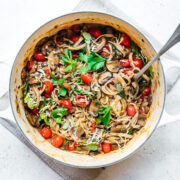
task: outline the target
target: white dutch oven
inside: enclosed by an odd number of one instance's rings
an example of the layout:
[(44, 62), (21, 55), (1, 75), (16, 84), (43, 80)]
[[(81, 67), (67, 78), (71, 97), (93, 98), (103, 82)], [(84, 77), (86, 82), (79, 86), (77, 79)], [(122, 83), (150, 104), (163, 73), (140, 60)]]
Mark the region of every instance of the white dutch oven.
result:
[(161, 65), (159, 61), (156, 61), (153, 65), (154, 74), (154, 78), (152, 81), (152, 90), (153, 96), (152, 103), (146, 125), (135, 136), (128, 144), (119, 150), (113, 151), (107, 154), (102, 155), (98, 155), (93, 157), (86, 155), (82, 155), (60, 150), (60, 149), (55, 148), (48, 142), (42, 138), (38, 131), (29, 124), (25, 116), (23, 105), (22, 96), (21, 71), (24, 65), (24, 61), (27, 57), (33, 53), (33, 50), (37, 42), (42, 38), (46, 36), (50, 36), (56, 33), (61, 29), (66, 28), (74, 24), (81, 23), (97, 23), (111, 26), (120, 31), (125, 32), (130, 36), (133, 41), (134, 41), (140, 46), (150, 60), (154, 56), (155, 52), (152, 46), (144, 36), (135, 28), (126, 22), (122, 20), (112, 16), (106, 14), (91, 12), (82, 12), (80, 13), (74, 13), (62, 16), (51, 21), (41, 27), (35, 32), (31, 36), (24, 44), (20, 50), (15, 60), (14, 64), (12, 68), (10, 84), (10, 96), (11, 104), (14, 116), (18, 124), (24, 135), (33, 146), (50, 157), (55, 159), (64, 164), (77, 167), (84, 168), (94, 168), (107, 166), (118, 162), (126, 158), (131, 155), (144, 144), (151, 135), (157, 126), (161, 116), (162, 111), (164, 107), (165, 93), (165, 82), (163, 70)]

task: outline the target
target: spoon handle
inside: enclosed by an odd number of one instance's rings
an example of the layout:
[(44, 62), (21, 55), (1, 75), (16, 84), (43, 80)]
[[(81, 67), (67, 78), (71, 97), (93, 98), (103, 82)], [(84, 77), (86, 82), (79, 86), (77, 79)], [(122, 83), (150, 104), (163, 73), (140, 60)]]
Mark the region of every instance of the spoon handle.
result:
[(180, 41), (180, 23), (172, 35), (167, 42), (161, 49), (145, 66), (135, 75), (134, 80), (136, 80), (150, 67), (152, 63), (156, 60), (168, 50), (172, 47), (177, 43)]

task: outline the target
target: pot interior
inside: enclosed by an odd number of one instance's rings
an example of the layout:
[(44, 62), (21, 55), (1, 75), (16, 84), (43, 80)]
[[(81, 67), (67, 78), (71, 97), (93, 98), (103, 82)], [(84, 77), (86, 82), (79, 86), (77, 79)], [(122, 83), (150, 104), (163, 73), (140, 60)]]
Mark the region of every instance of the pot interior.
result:
[(107, 25), (114, 27), (116, 29), (126, 33), (130, 36), (133, 41), (137, 43), (138, 47), (139, 45), (150, 60), (154, 56), (155, 52), (151, 45), (144, 36), (140, 33), (133, 27), (127, 23), (117, 18), (105, 14), (89, 12), (75, 13), (63, 16), (53, 20), (39, 28), (25, 43), (18, 54), (14, 63), (11, 76), (10, 89), (11, 102), (14, 115), (20, 127), (25, 135), (33, 145), (43, 152), (59, 161), (68, 165), (79, 167), (87, 167), (91, 168), (107, 166), (123, 159), (130, 155), (142, 145), (147, 139), (151, 134), (157, 125), (161, 115), (163, 109), (165, 92), (163, 70), (158, 60), (153, 64), (154, 78), (152, 81), (152, 90), (153, 96), (152, 103), (147, 121), (145, 127), (140, 130), (130, 142), (121, 149), (112, 152), (107, 154), (102, 155), (98, 155), (93, 157), (86, 155), (75, 154), (75, 153), (65, 151), (55, 148), (48, 142), (42, 138), (38, 131), (29, 124), (25, 116), (24, 109), (22, 101), (22, 92), (21, 71), (24, 65), (24, 61), (29, 55), (33, 54), (34, 47), (38, 41), (44, 37), (53, 35), (54, 34), (61, 29), (66, 28), (74, 24), (83, 23), (95, 23)]

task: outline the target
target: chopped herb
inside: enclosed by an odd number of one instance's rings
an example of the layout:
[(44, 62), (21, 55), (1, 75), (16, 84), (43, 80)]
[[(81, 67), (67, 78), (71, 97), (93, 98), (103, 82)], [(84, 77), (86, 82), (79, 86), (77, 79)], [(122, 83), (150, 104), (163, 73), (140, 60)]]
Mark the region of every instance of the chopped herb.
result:
[(61, 86), (64, 82), (66, 79), (64, 78), (58, 80), (56, 79), (54, 74), (51, 72), (50, 71), (50, 75), (52, 78), (53, 85), (55, 85), (59, 84)]
[(96, 118), (95, 122), (96, 120), (96, 124), (100, 124), (102, 122), (101, 117), (97, 118)]
[(96, 95), (92, 92), (91, 92), (80, 90), (73, 88), (72, 91), (75, 92), (76, 92), (76, 94), (80, 95), (81, 94), (87, 96), (94, 96)]
[(72, 80), (76, 81), (75, 82), (79, 84), (83, 82), (82, 81), (81, 78), (77, 78)]
[(96, 53), (91, 51), (91, 52), (90, 56), (88, 56), (85, 54), (81, 53), (79, 54), (80, 60), (84, 61), (83, 62), (87, 63), (87, 70), (97, 70), (103, 68), (101, 67), (105, 67), (104, 66), (106, 59), (101, 56), (100, 55)]
[(36, 103), (33, 98), (31, 98), (29, 94), (26, 94), (25, 98), (24, 96), (24, 103), (26, 103), (28, 107), (28, 108), (33, 109), (34, 109)]
[(78, 60), (77, 57), (74, 61), (72, 58), (72, 54), (71, 51), (70, 51), (67, 49), (65, 49), (64, 52), (64, 56), (61, 57), (62, 61), (63, 61), (68, 64), (69, 64), (64, 70), (64, 72), (68, 72), (73, 70), (74, 72), (76, 69), (76, 65)]
[(58, 83), (60, 86), (63, 85), (63, 84), (66, 79), (64, 78), (61, 79), (60, 80), (59, 78)]
[(68, 129), (70, 121), (69, 123), (69, 120), (66, 120), (62, 126), (61, 128), (66, 130), (67, 129)]
[(63, 87), (64, 88), (60, 88), (59, 91), (59, 95), (62, 96), (66, 96), (67, 92), (67, 89)]
[(121, 98), (125, 98), (125, 93), (124, 88), (119, 94), (119, 95)]
[(105, 127), (107, 127), (110, 121), (110, 110), (113, 108), (110, 106), (101, 106), (103, 107), (96, 112), (100, 114), (103, 115), (96, 119), (99, 121), (101, 120), (103, 123)]
[(149, 68), (149, 73), (151, 78), (155, 77), (154, 76), (153, 70), (151, 65)]
[(61, 124), (62, 122), (61, 123), (62, 118), (65, 114), (67, 112), (67, 108), (61, 107), (63, 108), (57, 108), (51, 112), (51, 114), (53, 118), (56, 122), (56, 123)]
[(129, 136), (130, 135), (133, 135), (133, 129), (134, 129), (131, 125), (128, 131)]
[(69, 142), (69, 140), (65, 139), (63, 143), (63, 146), (67, 145)]
[(90, 44), (91, 40), (91, 35), (89, 33), (85, 32), (82, 33), (82, 34), (85, 39), (85, 42), (88, 44)]
[(98, 150), (98, 145), (96, 144), (90, 144), (86, 145), (86, 148), (89, 150), (94, 151)]
[(47, 115), (43, 113), (41, 113), (39, 118), (37, 119), (40, 121), (45, 120), (43, 121), (47, 124), (45, 125), (50, 125), (49, 121), (48, 120)]
[(144, 86), (140, 88), (140, 92), (144, 91), (145, 86)]
[(114, 53), (115, 52), (116, 53), (117, 52), (117, 48), (113, 45), (112, 49)]
[(79, 73), (83, 75), (87, 73), (87, 67), (80, 67), (79, 69)]

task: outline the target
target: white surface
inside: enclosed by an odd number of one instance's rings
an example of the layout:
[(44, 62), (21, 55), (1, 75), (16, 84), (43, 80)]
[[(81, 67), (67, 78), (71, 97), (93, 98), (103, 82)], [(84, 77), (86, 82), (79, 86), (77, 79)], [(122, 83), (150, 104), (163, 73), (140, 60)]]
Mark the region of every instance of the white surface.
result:
[[(164, 127), (159, 128), (147, 144), (137, 153), (135, 155), (119, 164), (109, 167), (102, 173), (98, 179), (126, 179), (124, 180), (135, 179), (141, 180), (148, 179), (180, 179), (179, 165), (180, 157), (180, 139), (178, 126), (180, 126), (180, 122), (175, 122)], [(80, 0), (53, 0), (49, 1), (45, 0), (41, 0), (37, 1), (33, 0), (24, 0), (4, 1), (0, 0), (0, 18), (1, 22), (0, 39), (0, 61), (6, 60), (10, 67), (13, 61), (24, 40), (35, 30), (41, 25), (56, 17), (71, 11)], [(57, 175), (33, 154), (20, 142), (1, 126), (0, 127), (0, 179), (7, 180), (9, 179), (14, 180), (32, 179), (36, 180), (43, 179), (60, 179)], [(159, 42), (164, 43), (180, 21), (180, 0), (164, 0), (154, 1), (156, 0), (146, 1), (140, 0), (134, 1), (128, 0), (124, 1), (120, 0), (114, 0), (111, 2), (116, 2), (116, 6), (120, 8), (132, 18), (141, 26), (159, 40)], [(8, 80), (4, 77), (8, 76), (8, 70), (2, 72), (2, 65), (0, 65), (1, 76), (4, 82), (0, 84), (0, 95), (7, 88)], [(179, 44), (171, 51), (180, 57)], [(175, 99), (171, 104), (178, 110), (179, 105)], [(173, 89), (172, 93), (177, 94), (179, 89), (178, 85)], [(12, 114), (3, 113), (4, 115), (12, 118)]]

